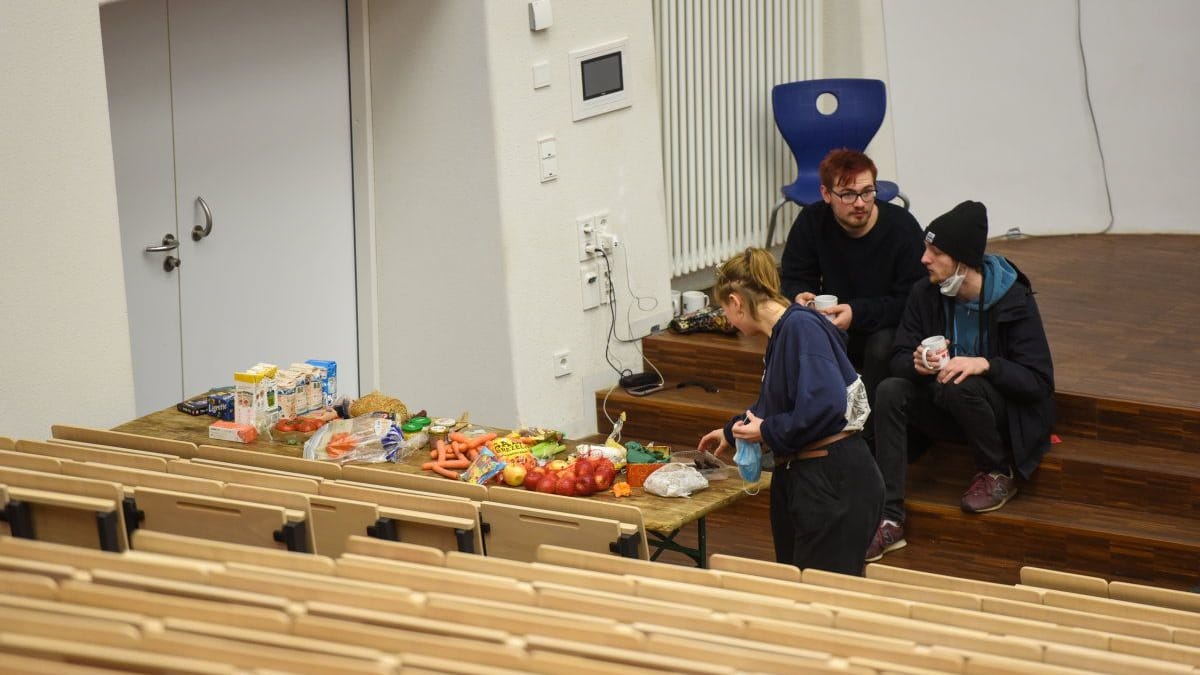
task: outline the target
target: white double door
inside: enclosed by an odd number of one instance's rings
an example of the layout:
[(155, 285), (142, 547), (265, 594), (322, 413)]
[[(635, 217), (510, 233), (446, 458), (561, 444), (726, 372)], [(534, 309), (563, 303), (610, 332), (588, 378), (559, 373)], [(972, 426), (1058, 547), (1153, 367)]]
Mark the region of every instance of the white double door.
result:
[(286, 364), (311, 358), (336, 360), (341, 392), (357, 394), (358, 366), (346, 9), (344, 0), (123, 0), (100, 7), (138, 415), (154, 411), (212, 387), (231, 384), (233, 373), (260, 362)]

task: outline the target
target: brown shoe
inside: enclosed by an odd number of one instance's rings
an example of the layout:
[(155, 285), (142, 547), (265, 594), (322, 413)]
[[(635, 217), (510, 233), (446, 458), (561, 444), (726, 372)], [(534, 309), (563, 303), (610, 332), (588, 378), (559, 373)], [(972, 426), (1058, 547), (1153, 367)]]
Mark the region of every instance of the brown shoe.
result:
[(879, 525), (866, 553), (866, 562), (873, 562), (881, 559), (884, 554), (902, 548), (906, 546), (903, 525), (884, 521)]
[(964, 512), (971, 513), (983, 513), (1001, 509), (1017, 492), (1013, 477), (999, 472), (979, 472), (974, 477), (970, 485), (961, 500), (961, 507)]

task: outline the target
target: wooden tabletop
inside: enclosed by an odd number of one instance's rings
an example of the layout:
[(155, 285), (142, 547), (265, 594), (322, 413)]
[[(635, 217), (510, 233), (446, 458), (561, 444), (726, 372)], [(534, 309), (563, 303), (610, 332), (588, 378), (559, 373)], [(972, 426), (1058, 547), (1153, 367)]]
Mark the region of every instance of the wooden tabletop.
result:
[[(686, 498), (665, 498), (646, 493), (642, 488), (633, 488), (630, 497), (617, 498), (609, 490), (586, 498), (637, 506), (642, 511), (644, 527), (655, 532), (670, 533), (711, 513), (749, 496), (744, 489), (746, 484), (731, 466), (732, 478), (711, 482), (709, 487)], [(198, 445), (212, 445), (301, 458), (303, 451), (302, 446), (262, 440), (246, 444), (212, 439), (208, 438), (208, 426), (214, 419), (206, 415), (192, 416), (170, 407), (114, 427), (115, 431), (193, 442)], [(434, 476), (432, 472), (420, 469), (420, 464), (428, 459), (427, 453), (418, 452), (401, 462), (370, 464), (371, 467)], [(759, 490), (768, 486), (770, 473), (766, 472), (758, 485)], [(490, 485), (488, 489), (522, 489)], [(573, 447), (576, 443), (567, 441), (568, 446)]]

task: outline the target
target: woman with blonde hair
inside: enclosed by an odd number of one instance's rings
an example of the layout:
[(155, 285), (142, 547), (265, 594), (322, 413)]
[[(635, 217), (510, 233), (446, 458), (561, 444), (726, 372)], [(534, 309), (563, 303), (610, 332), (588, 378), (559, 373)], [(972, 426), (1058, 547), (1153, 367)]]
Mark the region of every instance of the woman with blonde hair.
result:
[(750, 248), (727, 261), (717, 270), (714, 294), (729, 321), (745, 335), (765, 334), (768, 338), (760, 396), (748, 411), (702, 437), (698, 448), (720, 455), (737, 446), (735, 459), (744, 478), (757, 480), (761, 452), (772, 452), (774, 461), (770, 500), (770, 519), (777, 562), (798, 566), (862, 575), (866, 551), (881, 517), (884, 498), (884, 483), (867, 445), (859, 435), (869, 413), (863, 383), (848, 360), (841, 334), (822, 314), (790, 301), (781, 294), (779, 274), (773, 257), (766, 249)]

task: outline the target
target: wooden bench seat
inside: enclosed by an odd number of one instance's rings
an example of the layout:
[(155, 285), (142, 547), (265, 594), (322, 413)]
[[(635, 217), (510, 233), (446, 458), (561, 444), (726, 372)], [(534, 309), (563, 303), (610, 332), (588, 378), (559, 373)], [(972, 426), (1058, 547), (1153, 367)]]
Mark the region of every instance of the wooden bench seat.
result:
[(51, 438), (167, 454), (185, 458), (194, 457), (197, 453), (197, 445), (190, 442), (77, 426), (56, 424), (51, 427)]
[(201, 539), (162, 532), (139, 530), (133, 536), (134, 550), (205, 561), (243, 563), (260, 567), (277, 568), (317, 574), (333, 574), (335, 567), (334, 560), (326, 556), (293, 552), (207, 539)]
[(241, 466), (245, 468), (252, 467), (285, 471), (290, 473), (316, 476), (329, 480), (342, 478), (342, 468), (340, 464), (252, 450), (246, 450), (208, 445), (199, 445), (194, 458)]
[[(115, 483), (0, 466), (0, 484), (8, 486), (8, 499), (3, 510), (12, 535), (116, 551), (128, 549), (127, 529), (122, 507), (123, 493), (120, 485)], [(25, 501), (16, 498), (13, 491), (24, 490)]]
[(19, 440), (16, 444), (15, 450), (22, 453), (56, 458), (62, 460), (72, 460), (78, 462), (93, 462), (98, 464), (122, 466), (144, 470), (165, 472), (168, 461), (176, 459), (174, 456), (130, 450), (110, 450), (89, 446), (50, 442)]

